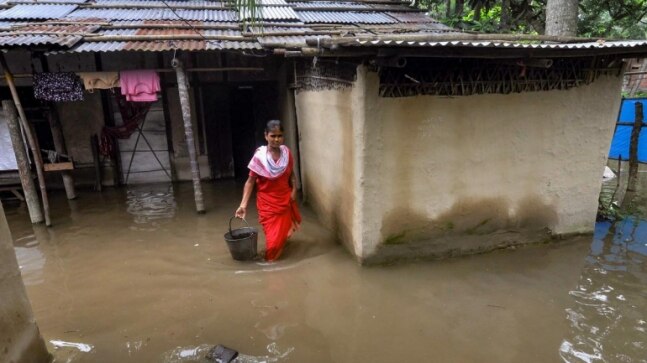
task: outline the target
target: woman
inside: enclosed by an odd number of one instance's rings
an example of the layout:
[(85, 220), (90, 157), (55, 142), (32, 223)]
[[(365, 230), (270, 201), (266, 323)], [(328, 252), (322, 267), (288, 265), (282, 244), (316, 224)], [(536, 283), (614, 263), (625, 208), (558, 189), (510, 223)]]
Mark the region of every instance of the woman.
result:
[(283, 145), (284, 138), (282, 124), (276, 120), (272, 120), (267, 123), (264, 135), (268, 145), (259, 147), (256, 151), (248, 166), (250, 170), (249, 176), (245, 184), (241, 204), (234, 214), (239, 218), (245, 218), (249, 200), (255, 184), (257, 188), (257, 207), (259, 215), (259, 220), (263, 228), (266, 238), (266, 247), (265, 260), (274, 261), (280, 256), (286, 241), (299, 226), (302, 219), (296, 204), (296, 181), (293, 169), (293, 158), (287, 146)]

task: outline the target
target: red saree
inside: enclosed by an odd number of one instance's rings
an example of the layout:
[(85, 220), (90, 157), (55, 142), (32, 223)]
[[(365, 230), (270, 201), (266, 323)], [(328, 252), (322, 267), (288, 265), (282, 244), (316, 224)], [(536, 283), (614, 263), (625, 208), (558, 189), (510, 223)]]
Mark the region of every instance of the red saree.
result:
[(263, 228), (266, 238), (266, 248), (265, 259), (268, 261), (276, 260), (280, 255), (287, 240), (290, 236), (298, 227), (301, 222), (301, 216), (295, 201), (291, 201), (291, 195), (292, 189), (289, 184), (290, 177), (293, 170), (293, 160), (290, 153), (289, 158), (288, 165), (281, 175), (273, 179), (271, 179), (261, 176), (250, 170), (250, 176), (256, 176), (257, 198), (257, 207), (259, 215), (259, 220)]

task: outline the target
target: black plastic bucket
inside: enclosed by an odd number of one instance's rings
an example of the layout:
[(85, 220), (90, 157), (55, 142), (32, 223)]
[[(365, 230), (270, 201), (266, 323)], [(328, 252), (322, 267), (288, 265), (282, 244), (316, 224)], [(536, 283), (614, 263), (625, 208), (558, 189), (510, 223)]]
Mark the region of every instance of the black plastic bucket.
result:
[(224, 235), (228, 247), (231, 255), (234, 260), (243, 261), (251, 260), (255, 258), (257, 254), (257, 244), (258, 230), (253, 227), (249, 227), (248, 223), (243, 219), (246, 225), (248, 226), (231, 230), (231, 223), (235, 216), (229, 220), (229, 232)]

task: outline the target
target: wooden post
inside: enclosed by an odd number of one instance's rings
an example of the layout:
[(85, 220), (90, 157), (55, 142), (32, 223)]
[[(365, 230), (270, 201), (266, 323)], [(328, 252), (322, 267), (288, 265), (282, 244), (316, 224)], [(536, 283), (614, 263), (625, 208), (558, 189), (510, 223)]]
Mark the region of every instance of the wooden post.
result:
[(90, 137), (91, 148), (93, 157), (93, 163), (95, 171), (95, 185), (94, 190), (101, 192), (102, 190), (102, 174), (101, 169), (100, 156), (98, 136), (95, 134)]
[(2, 105), (7, 121), (9, 131), (18, 167), (21, 183), (27, 204), (30, 217), (32, 223), (40, 223), (44, 220), (38, 196), (32, 176), (32, 174), (20, 129), (18, 116), (13, 102), (8, 100), (3, 100)]
[[(47, 117), (50, 127), (56, 152), (60, 154), (67, 154), (66, 148), (60, 122), (55, 112), (54, 105), (53, 103), (49, 103), (50, 108), (47, 112)], [(60, 172), (62, 176), (64, 186), (68, 200), (72, 200), (76, 198), (73, 176), (70, 170), (64, 170)]]
[(51, 227), (51, 223), (49, 215), (49, 206), (43, 170), (43, 162), (38, 142), (28, 122), (18, 95), (12, 75), (7, 65), (4, 54), (0, 53), (0, 64), (4, 70), (5, 80), (10, 89), (11, 94), (17, 110), (20, 117), (20, 121), (26, 136), (27, 140), (33, 155), (40, 188), (46, 225)]
[(205, 213), (200, 177), (200, 173), (195, 144), (193, 136), (190, 100), (188, 92), (188, 86), (186, 76), (180, 60), (174, 59), (172, 64), (176, 71), (177, 80), (178, 86), (179, 98), (181, 105), (185, 135), (190, 161), (196, 207), (196, 211), (199, 213)]
[(629, 152), (629, 174), (627, 188), (627, 192), (635, 192), (636, 190), (638, 178), (638, 149), (639, 137), (643, 121), (643, 106), (642, 102), (635, 102), (635, 119), (631, 134)]

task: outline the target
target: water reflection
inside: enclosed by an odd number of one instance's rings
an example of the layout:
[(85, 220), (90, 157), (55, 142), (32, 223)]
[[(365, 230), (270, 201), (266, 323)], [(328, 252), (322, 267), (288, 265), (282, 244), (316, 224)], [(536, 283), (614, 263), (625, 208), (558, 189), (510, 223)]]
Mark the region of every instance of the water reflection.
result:
[[(177, 207), (174, 195), (172, 184), (150, 184), (146, 185), (136, 185), (128, 187), (127, 196), (127, 212), (134, 216), (134, 222), (139, 225), (148, 224), (155, 226), (162, 220), (167, 220), (174, 217)], [(148, 228), (140, 226), (134, 226), (130, 229), (145, 230), (149, 229), (154, 230), (155, 228)]]
[(34, 234), (30, 234), (20, 238), (14, 242), (15, 252), (24, 282), (27, 285), (31, 285), (41, 283), (44, 281), (43, 274), (43, 268), (46, 261), (45, 256), (39, 248), (39, 243)]
[(566, 309), (566, 315), (571, 327), (569, 336), (563, 340), (560, 349), (560, 355), (565, 362), (645, 362), (647, 343), (647, 273), (644, 266), (647, 261), (647, 221), (631, 218), (614, 224), (607, 222), (598, 223), (589, 255), (577, 286), (570, 294), (574, 303), (572, 307)]

